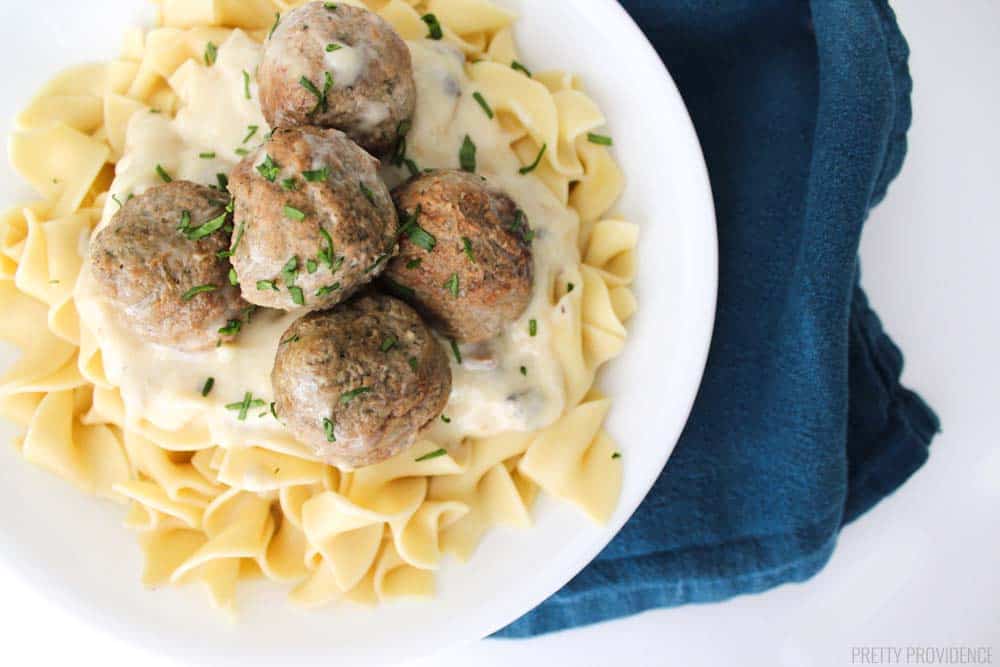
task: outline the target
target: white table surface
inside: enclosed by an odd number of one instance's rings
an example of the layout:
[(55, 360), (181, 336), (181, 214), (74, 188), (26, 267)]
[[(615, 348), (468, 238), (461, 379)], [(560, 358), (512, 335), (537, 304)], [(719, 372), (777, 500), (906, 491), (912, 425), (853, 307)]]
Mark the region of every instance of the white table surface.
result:
[[(986, 0), (900, 0), (895, 7), (912, 49), (914, 119), (907, 162), (884, 203), (871, 215), (862, 244), (864, 284), (887, 329), (908, 356), (904, 380), (923, 394), (941, 415), (944, 432), (935, 440), (930, 461), (900, 491), (844, 531), (830, 564), (813, 580), (721, 604), (654, 611), (630, 618), (526, 641), (482, 641), (420, 663), (427, 666), (552, 665), (851, 665), (854, 646), (992, 646), (992, 660), (1000, 664), (1000, 473), (1000, 301), (997, 297), (1000, 247), (1000, 185), (996, 176), (1000, 152), (1000, 76), (1000, 4)], [(140, 665), (154, 667), (176, 664), (99, 632), (46, 601), (0, 565), (0, 620), (5, 664)]]

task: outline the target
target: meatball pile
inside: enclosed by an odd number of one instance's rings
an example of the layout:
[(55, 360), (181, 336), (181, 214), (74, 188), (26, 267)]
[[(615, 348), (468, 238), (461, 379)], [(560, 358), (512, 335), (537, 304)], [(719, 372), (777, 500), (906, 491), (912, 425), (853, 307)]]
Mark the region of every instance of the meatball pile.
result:
[(450, 397), (452, 379), (447, 344), (488, 342), (525, 311), (533, 290), (531, 232), (524, 214), (508, 195), (479, 176), (449, 169), (420, 174), (391, 193), (379, 176), (376, 156), (389, 152), (414, 112), (416, 91), (408, 47), (387, 23), (368, 11), (342, 3), (313, 2), (282, 15), (265, 48), (258, 75), (262, 110), (274, 130), (262, 146), (246, 155), (229, 176), (228, 192), (181, 181), (155, 187), (126, 203), (91, 243), (89, 264), (99, 290), (124, 324), (150, 341), (188, 351), (208, 349), (238, 334), (240, 313), (253, 306), (302, 314), (281, 336), (272, 373), (276, 413), (289, 432), (330, 464), (352, 468), (381, 462), (411, 447), (420, 431), (442, 413)]

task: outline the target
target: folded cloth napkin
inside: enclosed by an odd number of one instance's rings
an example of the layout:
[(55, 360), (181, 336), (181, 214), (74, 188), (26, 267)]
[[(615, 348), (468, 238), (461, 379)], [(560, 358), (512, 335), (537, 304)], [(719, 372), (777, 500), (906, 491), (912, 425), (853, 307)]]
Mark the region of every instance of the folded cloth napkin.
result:
[(675, 79), (696, 126), (710, 174), (718, 217), (720, 276), (717, 322), (704, 380), (687, 427), (662, 476), (623, 531), (584, 571), (538, 608), (498, 633), (501, 637), (523, 637), (635, 613), (649, 608), (718, 600), (812, 577), (830, 557), (839, 530), (895, 489), (924, 462), (939, 420), (918, 396), (899, 384), (902, 360), (858, 286), (858, 245), (863, 221), (902, 165), (910, 119), (908, 49), (886, 0), (623, 0), (623, 4), (653, 43)]

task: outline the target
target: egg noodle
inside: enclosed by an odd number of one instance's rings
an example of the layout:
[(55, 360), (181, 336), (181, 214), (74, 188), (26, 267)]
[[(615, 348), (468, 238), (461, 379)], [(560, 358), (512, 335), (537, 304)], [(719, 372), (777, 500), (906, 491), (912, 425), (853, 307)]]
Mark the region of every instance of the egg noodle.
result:
[(14, 443), (25, 459), (71, 481), (86, 492), (127, 505), (126, 525), (137, 531), (146, 562), (141, 581), (151, 587), (202, 581), (216, 606), (233, 610), (238, 581), (262, 576), (290, 586), (292, 601), (309, 607), (339, 600), (373, 603), (401, 596), (430, 596), (444, 553), (467, 561), (490, 525), (530, 526), (532, 505), (539, 489), (575, 505), (595, 521), (607, 521), (616, 506), (623, 476), (619, 453), (602, 426), (611, 403), (592, 388), (598, 368), (621, 352), (636, 303), (629, 286), (634, 276), (637, 226), (607, 216), (625, 184), (600, 129), (606, 120), (573, 75), (554, 71), (530, 73), (519, 61), (510, 27), (516, 17), (486, 0), (376, 0), (347, 2), (379, 13), (408, 41), (425, 40), (434, 14), (446, 41), (466, 55), (465, 73), (489, 106), (520, 164), (538, 166), (524, 178), (538, 179), (573, 217), (581, 262), (552, 286), (547, 336), (562, 372), (565, 407), (559, 419), (540, 430), (466, 439), (458, 448), (421, 438), (411, 450), (382, 463), (348, 472), (262, 444), (221, 447), (197, 421), (165, 429), (133, 414), (105, 371), (101, 344), (77, 311), (74, 294), (89, 238), (108, 208), (116, 164), (126, 153), (129, 124), (135, 113), (153, 111), (172, 118), (184, 104), (175, 73), (238, 34), (263, 43), (277, 15), (304, 3), (278, 0), (159, 0), (159, 28), (129, 31), (120, 60), (72, 68), (49, 81), (19, 117), (8, 148), (13, 167), (39, 192), (40, 200), (8, 211), (0, 217), (0, 337), (22, 350), (21, 358), (0, 378), (0, 413), (26, 429)]

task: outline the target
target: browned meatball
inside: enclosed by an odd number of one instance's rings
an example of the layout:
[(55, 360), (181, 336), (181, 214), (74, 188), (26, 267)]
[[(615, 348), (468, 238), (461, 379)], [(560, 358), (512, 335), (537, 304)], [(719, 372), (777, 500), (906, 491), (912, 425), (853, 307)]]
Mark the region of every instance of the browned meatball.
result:
[(229, 321), (238, 319), (243, 306), (238, 289), (230, 285), (229, 264), (223, 255), (230, 245), (231, 219), (227, 210), (228, 196), (216, 190), (184, 181), (176, 181), (148, 189), (144, 194), (128, 200), (94, 239), (89, 249), (89, 265), (98, 290), (109, 302), (122, 324), (146, 340), (184, 350), (197, 350), (215, 346), (218, 341), (236, 333)]
[(292, 324), (281, 339), (272, 374), (277, 414), (291, 433), (329, 463), (358, 468), (385, 460), (412, 446), (419, 430), (439, 415), (448, 401), (451, 387), (451, 372), (445, 351), (412, 308), (393, 297), (370, 293), (326, 311), (309, 314)]
[(270, 140), (236, 166), (229, 179), (229, 188), (235, 199), (236, 228), (232, 261), (245, 299), (257, 305), (291, 311), (320, 309), (334, 306), (382, 272), (396, 242), (397, 216), (388, 190), (377, 174), (378, 162), (339, 131), (312, 127), (277, 130)]
[(506, 324), (518, 318), (530, 302), (533, 284), (532, 233), (524, 214), (509, 196), (480, 177), (463, 171), (440, 170), (419, 176), (395, 189), (393, 194), (403, 225), (398, 254), (389, 264), (384, 275), (389, 289), (406, 299), (446, 335), (460, 342), (479, 343), (495, 337)]
[(257, 77), (263, 114), (272, 127), (288, 127), (307, 124), (339, 128), (374, 155), (383, 155), (393, 149), (401, 123), (411, 118), (415, 109), (416, 91), (410, 53), (407, 46), (390, 24), (374, 13), (343, 3), (312, 2), (283, 15), (266, 45)]

